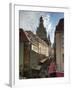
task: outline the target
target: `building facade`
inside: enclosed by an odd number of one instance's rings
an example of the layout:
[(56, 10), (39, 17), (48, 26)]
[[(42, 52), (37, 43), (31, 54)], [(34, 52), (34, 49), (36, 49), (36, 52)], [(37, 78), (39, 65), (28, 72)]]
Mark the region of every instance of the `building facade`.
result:
[(55, 55), (57, 67), (57, 71), (60, 72), (64, 72), (64, 19), (60, 19), (58, 25), (56, 26), (55, 37)]
[(26, 75), (23, 73), (27, 73), (28, 76), (28, 72), (33, 68), (35, 68), (39, 69), (40, 67), (38, 64), (40, 61), (41, 60), (49, 56), (48, 50), (48, 46), (45, 41), (44, 41), (38, 37), (38, 36), (34, 34), (30, 31), (25, 31), (22, 29), (18, 30), (20, 31), (19, 34), (19, 38), (20, 36), (19, 41), (19, 65), (20, 69), (19, 67), (20, 71), (19, 69), (20, 73)]

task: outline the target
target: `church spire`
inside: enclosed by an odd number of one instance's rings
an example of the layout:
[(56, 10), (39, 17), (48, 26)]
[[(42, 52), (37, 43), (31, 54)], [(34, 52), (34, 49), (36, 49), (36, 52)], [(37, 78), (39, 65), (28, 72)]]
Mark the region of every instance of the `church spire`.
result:
[(40, 19), (40, 23), (43, 23), (43, 17), (41, 15)]
[(43, 24), (43, 17), (41, 16), (39, 20), (40, 22), (39, 23), (39, 27), (37, 29), (36, 33), (42, 40), (46, 41), (47, 37), (47, 34), (46, 29)]

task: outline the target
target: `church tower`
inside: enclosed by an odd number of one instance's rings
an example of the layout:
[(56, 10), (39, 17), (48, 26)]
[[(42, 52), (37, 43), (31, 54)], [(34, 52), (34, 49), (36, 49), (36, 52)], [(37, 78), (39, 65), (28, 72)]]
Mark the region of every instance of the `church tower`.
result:
[(37, 36), (39, 36), (42, 40), (47, 41), (47, 35), (46, 28), (44, 26), (43, 21), (43, 17), (41, 16), (40, 18), (39, 27), (38, 27), (36, 32)]

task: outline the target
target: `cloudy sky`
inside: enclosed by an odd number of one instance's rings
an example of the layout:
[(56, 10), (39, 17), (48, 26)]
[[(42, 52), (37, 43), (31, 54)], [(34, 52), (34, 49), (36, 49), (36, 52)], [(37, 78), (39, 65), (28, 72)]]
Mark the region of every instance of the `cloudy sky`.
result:
[(36, 33), (37, 28), (39, 25), (39, 19), (42, 15), (44, 22), (44, 27), (46, 28), (47, 34), (47, 38), (49, 33), (50, 35), (50, 39), (53, 44), (54, 40), (54, 34), (57, 23), (58, 25), (59, 19), (64, 18), (64, 13), (58, 12), (45, 12), (37, 11), (39, 12), (35, 11), (37, 12), (32, 11), (28, 11), (20, 10), (19, 13), (19, 28), (23, 28), (26, 32), (28, 30), (29, 32), (29, 30), (33, 32), (34, 33)]

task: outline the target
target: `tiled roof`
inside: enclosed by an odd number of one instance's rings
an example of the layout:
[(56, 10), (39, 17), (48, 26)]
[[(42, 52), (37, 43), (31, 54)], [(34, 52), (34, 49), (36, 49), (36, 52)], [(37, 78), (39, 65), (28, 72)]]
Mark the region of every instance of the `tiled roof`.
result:
[(34, 34), (30, 31), (25, 31), (25, 33), (29, 41), (34, 44), (38, 44), (37, 39), (35, 35), (36, 34)]
[(30, 31), (26, 31), (24, 32), (28, 35), (26, 36), (31, 40), (29, 41), (36, 43), (34, 42), (38, 42), (48, 46), (45, 41), (38, 37), (37, 35), (33, 34), (34, 33)]
[(38, 37), (38, 36), (33, 33), (34, 32), (29, 31), (25, 31), (22, 29), (20, 29), (20, 37), (21, 41), (28, 41), (33, 44), (37, 44), (36, 45), (40, 43), (44, 44), (44, 45), (48, 46), (46, 42)]

